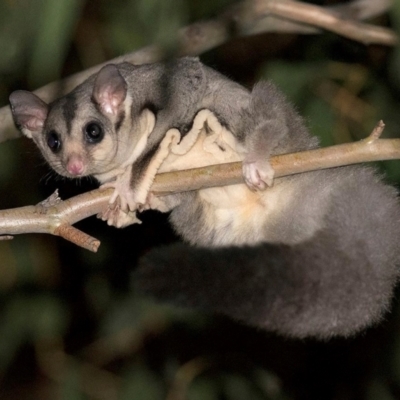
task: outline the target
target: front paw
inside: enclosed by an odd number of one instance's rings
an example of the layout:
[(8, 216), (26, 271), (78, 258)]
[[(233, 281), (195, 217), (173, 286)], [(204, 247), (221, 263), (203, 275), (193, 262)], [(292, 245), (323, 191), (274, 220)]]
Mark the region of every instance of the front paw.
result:
[(132, 188), (132, 175), (131, 168), (127, 168), (124, 172), (117, 176), (117, 178), (113, 181), (108, 182), (102, 185), (101, 189), (113, 188), (114, 191), (109, 200), (109, 205), (117, 205), (123, 211), (127, 213), (130, 211), (135, 211), (146, 203), (147, 193), (141, 193), (141, 191), (138, 192)]
[(243, 176), (246, 184), (252, 191), (263, 190), (273, 185), (273, 181), (275, 172), (268, 160), (248, 161), (244, 160), (242, 166)]
[(96, 216), (106, 222), (109, 226), (113, 226), (118, 228), (122, 228), (136, 223), (140, 224), (143, 222), (138, 219), (136, 215), (136, 211), (126, 211), (122, 210), (117, 200), (114, 204), (109, 204), (105, 210), (101, 213)]
[(141, 211), (150, 210), (157, 210), (161, 212), (167, 212), (171, 210), (171, 207), (169, 207), (163, 196), (156, 196), (151, 192), (149, 192), (146, 200), (145, 204), (142, 205), (138, 207), (138, 211), (143, 212)]
[(115, 181), (108, 182), (102, 185), (99, 189), (106, 189), (110, 188), (115, 189), (109, 200), (109, 204), (110, 208), (118, 208), (126, 212), (131, 211), (135, 211), (138, 207), (134, 194), (129, 185), (129, 181), (120, 176), (119, 175)]

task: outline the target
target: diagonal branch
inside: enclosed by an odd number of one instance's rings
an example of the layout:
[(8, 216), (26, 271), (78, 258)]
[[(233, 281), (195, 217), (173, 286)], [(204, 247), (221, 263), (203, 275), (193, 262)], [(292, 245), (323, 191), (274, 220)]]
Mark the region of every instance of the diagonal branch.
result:
[(391, 46), (397, 44), (398, 40), (397, 36), (387, 28), (369, 25), (349, 19), (345, 14), (341, 15), (342, 9), (336, 9), (336, 13), (322, 8), (322, 7), (300, 2), (288, 0), (254, 0), (255, 5), (253, 9), (254, 13), (259, 16), (263, 16), (273, 15), (320, 28), (360, 42), (366, 44), (370, 44), (377, 43)]
[[(389, 29), (359, 22), (357, 20), (366, 18), (383, 13), (391, 6), (391, 0), (383, 0), (379, 2), (372, 0), (354, 0), (339, 6), (321, 7), (290, 0), (247, 0), (230, 7), (216, 19), (192, 24), (179, 30), (178, 34), (177, 55), (198, 55), (229, 41), (232, 37), (250, 35), (265, 32), (285, 32), (311, 34), (321, 33), (321, 29), (330, 30), (345, 37), (367, 44), (374, 43), (388, 45), (395, 45), (398, 39), (394, 32)], [(98, 70), (106, 63), (103, 63), (71, 76), (61, 81), (51, 83), (35, 91), (38, 96), (48, 102), (63, 94), (67, 93)], [(106, 62), (116, 63), (126, 61), (137, 64), (156, 62), (161, 60), (164, 56), (162, 48), (152, 45)], [(9, 105), (0, 109), (0, 142), (19, 137), (20, 135), (14, 126)]]
[[(74, 197), (65, 201), (43, 202), (38, 206), (30, 206), (0, 211), (0, 235), (11, 235), (26, 233), (48, 233), (60, 236), (92, 251), (97, 251), (100, 242), (84, 233), (70, 226), (75, 223), (90, 216), (95, 215), (104, 210), (112, 193), (112, 189), (102, 190), (98, 189)], [(275, 171), (275, 178), (311, 171), (370, 161), (400, 159), (400, 139), (379, 139), (385, 125), (380, 121), (368, 138), (357, 142), (290, 154), (275, 156), (270, 159), (271, 164)], [(184, 191), (197, 190), (203, 188), (243, 183), (241, 168), (241, 163), (237, 162), (187, 170), (164, 173), (157, 175), (151, 190), (157, 195), (165, 195)], [(4, 236), (8, 240), (10, 236)]]

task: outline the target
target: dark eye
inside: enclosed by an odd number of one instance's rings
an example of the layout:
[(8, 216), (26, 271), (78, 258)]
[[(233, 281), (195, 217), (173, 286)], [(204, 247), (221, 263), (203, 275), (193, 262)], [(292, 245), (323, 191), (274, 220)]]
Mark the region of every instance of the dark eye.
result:
[(56, 132), (52, 130), (52, 131), (49, 132), (47, 136), (47, 143), (48, 147), (53, 151), (51, 152), (57, 153), (61, 148), (61, 140), (59, 136)]
[(96, 143), (100, 142), (103, 138), (104, 136), (104, 132), (102, 128), (99, 124), (95, 122), (91, 122), (86, 125), (84, 129), (84, 132), (86, 140), (91, 143)]

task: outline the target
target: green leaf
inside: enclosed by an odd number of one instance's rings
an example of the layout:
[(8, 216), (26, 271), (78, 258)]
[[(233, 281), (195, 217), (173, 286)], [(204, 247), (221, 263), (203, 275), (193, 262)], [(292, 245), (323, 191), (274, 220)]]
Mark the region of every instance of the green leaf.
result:
[(63, 380), (60, 386), (60, 396), (61, 400), (85, 400), (86, 398), (81, 389), (82, 383), (82, 376), (81, 369), (77, 366), (71, 364), (67, 371), (63, 377)]
[(192, 382), (188, 389), (187, 396), (187, 400), (219, 400), (220, 398), (219, 393), (219, 389), (214, 380), (210, 379), (206, 377), (199, 377)]
[(308, 127), (313, 135), (318, 136), (320, 141), (320, 145), (324, 147), (332, 145), (337, 144), (333, 136), (332, 131), (334, 125), (335, 119), (335, 115), (333, 110), (330, 105), (315, 97), (313, 101), (308, 102), (304, 110), (304, 116), (306, 120)]
[(27, 307), (28, 319), (30, 322), (33, 339), (44, 339), (62, 336), (65, 332), (69, 321), (69, 316), (60, 300), (54, 296), (49, 294), (43, 294), (35, 297), (30, 302), (29, 308)]
[(267, 79), (273, 82), (285, 93), (288, 98), (298, 106), (304, 103), (305, 98), (310, 96), (309, 88), (313, 81), (322, 75), (324, 70), (319, 63), (301, 62), (294, 63), (279, 61), (271, 61), (260, 71), (260, 79)]
[(165, 398), (165, 387), (160, 377), (144, 366), (140, 365), (141, 366), (136, 366), (126, 372), (123, 377), (124, 382), (124, 386), (121, 392), (120, 400), (129, 400), (133, 399), (138, 400), (160, 400)]
[(30, 63), (29, 80), (32, 86), (36, 87), (57, 79), (60, 77), (62, 66), (69, 47), (75, 24), (80, 14), (83, 3), (81, 0), (42, 0), (42, 9), (38, 32), (33, 45), (33, 49), (32, 58)]

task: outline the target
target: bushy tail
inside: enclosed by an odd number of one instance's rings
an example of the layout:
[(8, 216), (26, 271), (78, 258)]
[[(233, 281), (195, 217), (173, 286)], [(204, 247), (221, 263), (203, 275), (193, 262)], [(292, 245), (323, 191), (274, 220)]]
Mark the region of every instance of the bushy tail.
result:
[(141, 259), (140, 264), (134, 275), (135, 288), (160, 300), (172, 302), (176, 304), (224, 314), (234, 319), (259, 327), (293, 337), (305, 337), (310, 336), (325, 338), (337, 335), (348, 336), (379, 320), (388, 307), (398, 272), (389, 255), (385, 264), (371, 261), (370, 251), (360, 242), (349, 251), (342, 240), (324, 232), (320, 233), (308, 241), (295, 246), (264, 244), (253, 247), (231, 247), (210, 249), (191, 247), (184, 244), (179, 244), (154, 250)]

